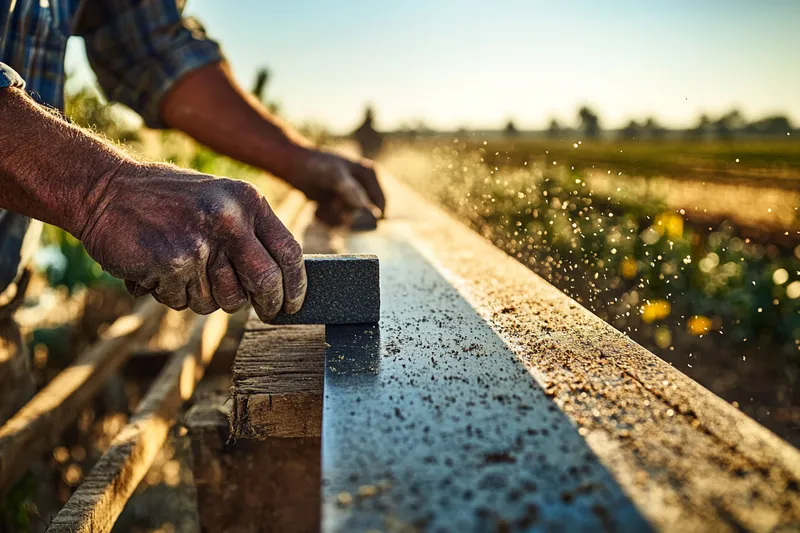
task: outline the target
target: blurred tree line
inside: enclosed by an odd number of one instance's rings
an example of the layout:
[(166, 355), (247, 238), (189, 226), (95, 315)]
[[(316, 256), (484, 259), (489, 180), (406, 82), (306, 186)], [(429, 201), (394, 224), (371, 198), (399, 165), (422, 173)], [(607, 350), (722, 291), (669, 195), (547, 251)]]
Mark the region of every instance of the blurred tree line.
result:
[[(626, 126), (610, 133), (620, 140), (661, 140), (668, 137), (692, 140), (731, 140), (739, 138), (756, 137), (770, 138), (785, 137), (793, 131), (793, 126), (788, 118), (782, 115), (770, 116), (748, 122), (739, 110), (734, 109), (714, 119), (706, 114), (702, 114), (694, 127), (683, 130), (671, 130), (658, 123), (654, 117), (649, 117), (642, 121), (630, 120)], [(587, 106), (582, 106), (577, 112), (577, 121), (578, 125), (576, 129), (562, 127), (556, 119), (552, 118), (546, 133), (548, 137), (556, 139), (570, 133), (580, 133), (588, 139), (595, 139), (600, 137), (603, 131), (598, 113)], [(504, 130), (507, 136), (511, 136), (507, 126)], [(514, 124), (510, 119), (508, 124)], [(516, 129), (513, 134), (518, 135)]]

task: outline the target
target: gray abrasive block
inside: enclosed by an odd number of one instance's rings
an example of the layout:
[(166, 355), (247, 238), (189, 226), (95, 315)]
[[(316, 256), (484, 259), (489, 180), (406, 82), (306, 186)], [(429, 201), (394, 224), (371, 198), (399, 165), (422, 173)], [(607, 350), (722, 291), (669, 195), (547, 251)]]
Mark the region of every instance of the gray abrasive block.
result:
[(305, 263), (308, 281), (308, 288), (303, 306), (298, 313), (291, 315), (282, 312), (270, 323), (283, 325), (292, 324), (329, 324), (333, 325), (371, 323), (378, 323), (380, 316), (380, 274), (378, 257), (374, 255), (305, 255)]

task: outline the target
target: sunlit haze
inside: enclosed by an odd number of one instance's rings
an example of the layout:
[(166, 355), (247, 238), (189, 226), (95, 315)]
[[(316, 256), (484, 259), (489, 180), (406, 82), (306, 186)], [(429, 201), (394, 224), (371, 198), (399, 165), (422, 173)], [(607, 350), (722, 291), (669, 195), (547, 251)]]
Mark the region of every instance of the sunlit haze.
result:
[[(434, 128), (498, 128), (511, 117), (523, 129), (543, 129), (552, 117), (572, 125), (578, 105), (587, 103), (598, 111), (604, 128), (620, 127), (630, 119), (652, 117), (671, 127), (691, 126), (703, 111), (716, 116), (736, 106), (749, 119), (777, 113), (787, 114), (794, 123), (800, 122), (800, 62), (796, 61), (800, 44), (800, 1), (691, 1), (539, 2), (519, 0), (488, 2), (443, 0), (390, 2), (301, 0), (290, 2), (188, 0), (187, 13), (198, 16), (212, 36), (221, 42), (239, 80), (249, 88), (258, 67), (267, 66), (272, 74), (268, 95), (279, 102), (286, 116), (296, 122), (314, 121), (343, 132), (357, 123), (367, 102), (376, 105), (379, 127), (392, 128), (421, 121)], [(86, 75), (79, 45), (71, 48), (70, 66)]]

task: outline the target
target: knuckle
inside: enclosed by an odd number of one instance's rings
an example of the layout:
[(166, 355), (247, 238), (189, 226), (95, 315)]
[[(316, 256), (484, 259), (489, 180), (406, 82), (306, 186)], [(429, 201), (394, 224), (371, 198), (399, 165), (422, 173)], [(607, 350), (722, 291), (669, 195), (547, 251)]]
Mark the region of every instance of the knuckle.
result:
[(187, 274), (196, 269), (197, 265), (205, 263), (209, 258), (211, 251), (211, 247), (207, 239), (202, 236), (191, 237), (184, 241), (179, 245), (174, 246), (169, 253), (165, 262), (170, 271), (177, 274)]
[(172, 255), (166, 262), (170, 271), (178, 273), (183, 272), (190, 269), (196, 260), (191, 253), (177, 253)]
[(220, 308), (213, 302), (203, 300), (205, 301), (193, 302), (190, 303), (190, 307), (195, 314), (203, 315), (207, 315), (212, 313)]
[(233, 196), (238, 200), (250, 204), (260, 202), (263, 198), (263, 196), (258, 188), (251, 184), (243, 181), (235, 180), (228, 180), (230, 184), (229, 187)]
[(273, 294), (280, 291), (282, 286), (282, 271), (276, 263), (272, 263), (264, 266), (256, 273), (252, 281), (255, 283), (257, 292), (261, 294)]
[(297, 240), (292, 238), (288, 239), (277, 247), (277, 252), (279, 263), (283, 265), (292, 266), (299, 265), (303, 260), (303, 251), (302, 247)]
[(237, 310), (244, 306), (248, 300), (245, 294), (240, 292), (232, 293), (220, 296), (219, 303), (220, 307), (229, 312)]
[(243, 181), (228, 179), (219, 179), (220, 186), (209, 205), (207, 212), (209, 226), (216, 230), (220, 227), (230, 230), (235, 230), (240, 228), (245, 220), (249, 218), (253, 211), (259, 209), (262, 203), (266, 203), (260, 190), (256, 187)]
[(196, 261), (205, 261), (209, 258), (211, 250), (211, 246), (206, 238), (198, 236), (193, 239), (192, 244), (191, 252), (193, 257)]

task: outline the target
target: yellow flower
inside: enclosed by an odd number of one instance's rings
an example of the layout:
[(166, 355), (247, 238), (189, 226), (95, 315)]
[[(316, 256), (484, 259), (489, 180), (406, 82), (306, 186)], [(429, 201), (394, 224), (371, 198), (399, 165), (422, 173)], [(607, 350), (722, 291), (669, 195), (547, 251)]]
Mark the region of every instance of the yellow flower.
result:
[(712, 320), (704, 316), (696, 315), (689, 318), (687, 325), (687, 329), (691, 334), (696, 336), (703, 335), (709, 332), (711, 328), (712, 324)]
[(684, 225), (684, 220), (680, 214), (672, 212), (666, 212), (659, 215), (656, 220), (656, 225), (663, 227), (669, 238), (674, 239), (678, 239), (683, 235)]
[(658, 326), (654, 333), (654, 341), (660, 348), (665, 349), (669, 347), (672, 343), (672, 333), (668, 327), (664, 326)]
[(658, 320), (661, 320), (669, 316), (671, 309), (670, 302), (663, 300), (656, 300), (645, 303), (641, 310), (642, 320), (648, 324)]
[(635, 277), (637, 273), (637, 263), (633, 258), (627, 257), (621, 262), (621, 272), (624, 278), (631, 279)]

